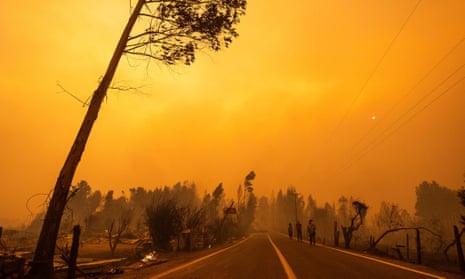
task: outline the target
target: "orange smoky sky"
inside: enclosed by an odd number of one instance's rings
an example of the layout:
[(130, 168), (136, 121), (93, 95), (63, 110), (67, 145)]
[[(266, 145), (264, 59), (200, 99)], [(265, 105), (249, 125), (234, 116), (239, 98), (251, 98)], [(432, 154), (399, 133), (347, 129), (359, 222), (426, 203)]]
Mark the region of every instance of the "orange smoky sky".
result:
[[(74, 183), (85, 179), (95, 190), (120, 192), (138, 186), (153, 188), (187, 180), (197, 183), (200, 196), (222, 182), (229, 198), (234, 198), (238, 186), (251, 169), (257, 174), (254, 184), (257, 195), (270, 195), (293, 184), (305, 198), (309, 193), (321, 204), (327, 201), (333, 203), (342, 195), (357, 197), (376, 208), (382, 200), (394, 202), (412, 211), (414, 207), (416, 186), (427, 179), (456, 190), (462, 186), (465, 167), (465, 80), (465, 41), (465, 2), (460, 0), (430, 1), (405, 0), (297, 1), (255, 0), (248, 3), (247, 13), (238, 27), (240, 35), (229, 48), (217, 53), (201, 51), (193, 65), (168, 67), (153, 61), (122, 57), (114, 81), (114, 87), (137, 87), (138, 91), (109, 90), (74, 179)], [(120, 34), (129, 16), (130, 1), (65, 1), (0, 1), (0, 82), (1, 86), (0, 173), (0, 220), (29, 221), (26, 202), (31, 195), (50, 192), (80, 124), (86, 109), (73, 95), (84, 102), (89, 98), (104, 72)], [(28, 207), (34, 213), (40, 212), (44, 197), (39, 195), (29, 202)]]

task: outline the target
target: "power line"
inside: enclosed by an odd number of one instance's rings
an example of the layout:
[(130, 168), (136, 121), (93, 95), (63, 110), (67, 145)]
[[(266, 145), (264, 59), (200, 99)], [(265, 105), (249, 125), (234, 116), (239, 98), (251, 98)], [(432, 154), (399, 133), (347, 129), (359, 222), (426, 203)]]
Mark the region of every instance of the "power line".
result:
[(453, 75), (458, 72), (458, 70), (464, 68), (465, 64), (462, 64), (459, 68), (450, 75), (434, 89), (427, 94), (409, 110), (396, 120), (394, 124), (385, 129), (382, 134), (373, 140), (359, 155), (359, 156), (352, 160), (349, 160), (345, 165), (340, 171), (346, 170), (350, 168), (357, 162), (365, 156), (376, 146), (382, 143), (394, 134), (401, 128), (415, 118), (418, 114), (422, 112), (431, 105), (461, 83), (465, 78), (465, 76), (462, 77), (442, 92), (419, 110), (412, 114), (408, 119), (403, 122), (388, 134), (384, 136), (390, 128), (391, 128), (404, 116), (413, 110), (419, 104), (425, 99), (425, 96), (429, 96), (433, 92)]
[(388, 45), (384, 52), (369, 75), (367, 79), (366, 79), (358, 93), (352, 101), (341, 119), (338, 124), (334, 132), (333, 131), (333, 136), (339, 130), (343, 123), (346, 119), (353, 107), (359, 98), (374, 75), (392, 47), (399, 36), (417, 9), (422, 0), (419, 0), (414, 7), (407, 17), (394, 37)]
[(358, 143), (354, 144), (350, 150), (355, 150), (375, 128), (381, 124), (405, 99), (411, 95), (414, 91), (426, 78), (430, 76), (431, 73), (451, 55), (465, 40), (465, 37), (462, 37), (455, 45), (450, 48), (448, 52), (419, 80), (415, 84), (409, 91), (405, 94), (384, 114), (382, 118), (373, 125), (371, 127), (357, 142)]

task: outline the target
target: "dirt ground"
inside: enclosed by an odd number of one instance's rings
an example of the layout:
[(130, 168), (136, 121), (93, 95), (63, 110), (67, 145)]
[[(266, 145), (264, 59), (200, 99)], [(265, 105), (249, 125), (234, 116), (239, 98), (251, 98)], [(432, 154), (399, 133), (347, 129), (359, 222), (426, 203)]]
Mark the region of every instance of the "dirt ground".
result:
[(114, 255), (111, 256), (108, 242), (101, 242), (99, 243), (86, 243), (82, 244), (79, 248), (79, 257), (82, 258), (105, 259), (114, 258), (123, 258), (136, 259), (136, 248), (134, 244), (130, 244), (120, 243), (117, 247)]
[(129, 266), (123, 267), (124, 273), (116, 275), (111, 278), (124, 279), (145, 279), (149, 278), (154, 275), (176, 267), (183, 264), (194, 260), (202, 257), (229, 246), (233, 244), (233, 242), (229, 242), (221, 245), (219, 245), (213, 248), (189, 252), (182, 252), (160, 253), (159, 258), (164, 262), (160, 264), (149, 264), (144, 266), (140, 266), (140, 264), (134, 264)]
[[(232, 244), (232, 242), (216, 246), (214, 248), (188, 252), (183, 251), (173, 252), (158, 252), (155, 259), (143, 262), (141, 258), (136, 255), (136, 246), (133, 244), (119, 244), (113, 257), (111, 257), (109, 247), (107, 242), (100, 242), (98, 243), (84, 243), (79, 249), (78, 265), (81, 270), (95, 278), (136, 278), (140, 279), (147, 278), (155, 274), (193, 260), (228, 246)], [(85, 263), (95, 262), (97, 261), (101, 263), (96, 267), (90, 267)], [(59, 272), (59, 277), (66, 278), (66, 270)], [(105, 260), (115, 259), (117, 261), (107, 263), (106, 264)], [(76, 275), (81, 278), (82, 276), (78, 271)]]

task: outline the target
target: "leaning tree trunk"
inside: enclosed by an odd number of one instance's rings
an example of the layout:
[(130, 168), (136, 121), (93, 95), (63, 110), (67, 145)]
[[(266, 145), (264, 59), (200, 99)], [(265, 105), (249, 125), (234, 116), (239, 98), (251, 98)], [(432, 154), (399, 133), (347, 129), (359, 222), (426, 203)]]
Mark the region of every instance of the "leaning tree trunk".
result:
[(105, 74), (97, 89), (95, 90), (88, 109), (75, 140), (57, 179), (53, 194), (48, 207), (35, 252), (28, 277), (31, 278), (54, 278), (53, 265), (53, 260), (57, 237), (63, 212), (66, 204), (69, 191), (74, 175), (84, 150), (93, 125), (98, 115), (99, 110), (116, 71), (120, 59), (126, 46), (127, 41), (141, 9), (145, 1), (139, 0), (134, 9), (123, 32), (109, 64)]

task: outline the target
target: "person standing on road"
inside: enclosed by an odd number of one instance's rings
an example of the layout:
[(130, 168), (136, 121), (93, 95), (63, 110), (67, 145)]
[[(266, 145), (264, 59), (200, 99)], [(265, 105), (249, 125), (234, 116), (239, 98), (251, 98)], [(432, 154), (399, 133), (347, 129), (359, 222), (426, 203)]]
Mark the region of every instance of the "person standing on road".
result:
[(298, 242), (302, 242), (302, 225), (298, 220), (296, 224), (296, 228), (297, 238)]
[(293, 224), (289, 223), (288, 230), (288, 234), (290, 239), (292, 239), (293, 234), (293, 230), (292, 225)]
[(314, 223), (312, 223), (312, 219), (310, 219), (307, 227), (307, 231), (309, 238), (309, 242), (311, 245), (315, 245), (316, 241), (315, 242), (316, 234), (316, 227)]

